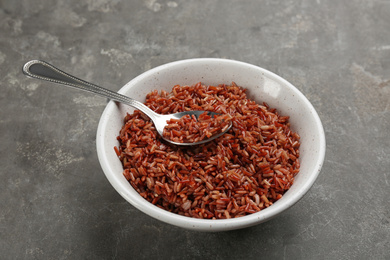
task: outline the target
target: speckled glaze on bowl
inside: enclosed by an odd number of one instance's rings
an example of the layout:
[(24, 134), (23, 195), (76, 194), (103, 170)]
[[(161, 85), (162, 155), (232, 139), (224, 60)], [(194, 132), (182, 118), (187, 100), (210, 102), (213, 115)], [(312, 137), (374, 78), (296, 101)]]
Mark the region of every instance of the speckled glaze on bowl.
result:
[(141, 197), (131, 186), (122, 174), (123, 168), (114, 150), (114, 146), (118, 146), (117, 136), (123, 124), (123, 119), (127, 112), (133, 112), (133, 108), (110, 101), (102, 114), (97, 131), (97, 149), (99, 161), (104, 172), (109, 181), (121, 196), (137, 208), (150, 216), (167, 223), (184, 228), (201, 231), (224, 231), (248, 227), (267, 221), (289, 208), (302, 198), (311, 187), (316, 179), (321, 169), (325, 154), (325, 137), (323, 127), (319, 117), (314, 108), (305, 96), (290, 83), (271, 72), (253, 65), (237, 61), (223, 59), (203, 58), (178, 61), (166, 64), (150, 70), (133, 79), (120, 89), (119, 93), (126, 95), (143, 102), (147, 93), (156, 89), (170, 91), (174, 85), (192, 85), (200, 81), (207, 85), (230, 84), (234, 81), (238, 85), (248, 89), (248, 97), (259, 103), (267, 102), (272, 108), (276, 108), (281, 115), (289, 115), (292, 130), (297, 132), (301, 136), (300, 157), (301, 168), (292, 186), (281, 199), (268, 208), (256, 213), (239, 218), (222, 220), (206, 220), (187, 217), (168, 212), (153, 205)]

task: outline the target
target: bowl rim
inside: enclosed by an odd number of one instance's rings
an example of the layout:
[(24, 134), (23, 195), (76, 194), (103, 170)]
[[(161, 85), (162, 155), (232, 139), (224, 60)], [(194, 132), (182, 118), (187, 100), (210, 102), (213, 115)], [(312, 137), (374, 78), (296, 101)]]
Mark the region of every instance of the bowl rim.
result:
[[(319, 143), (319, 147), (317, 159), (313, 172), (309, 176), (302, 187), (291, 196), (288, 200), (276, 207), (271, 206), (256, 213), (237, 218), (212, 220), (208, 219), (200, 219), (183, 216), (163, 210), (147, 201), (143, 198), (129, 185), (125, 188), (114, 173), (113, 175), (110, 163), (104, 151), (104, 138), (108, 120), (108, 114), (117, 107), (115, 101), (109, 101), (102, 114), (98, 126), (96, 140), (96, 145), (99, 162), (107, 178), (111, 184), (121, 196), (135, 207), (146, 214), (163, 222), (188, 229), (207, 231), (217, 231), (230, 230), (247, 227), (267, 221), (289, 208), (299, 201), (308, 191), (312, 186), (317, 178), (321, 170), (325, 156), (326, 145), (324, 129), (319, 116), (315, 109), (308, 99), (294, 86), (286, 80), (272, 72), (258, 66), (236, 60), (216, 58), (196, 58), (190, 59), (180, 60), (164, 64), (149, 70), (143, 73), (126, 83), (118, 92), (123, 94), (130, 88), (136, 84), (141, 80), (150, 76), (162, 70), (175, 66), (188, 65), (206, 62), (212, 64), (216, 63), (225, 64), (229, 63), (254, 69), (291, 89), (310, 110), (313, 116), (315, 124), (318, 128)], [(133, 196), (125, 190), (129, 188), (138, 194), (138, 196)], [(277, 201), (273, 204), (275, 205), (280, 201)]]

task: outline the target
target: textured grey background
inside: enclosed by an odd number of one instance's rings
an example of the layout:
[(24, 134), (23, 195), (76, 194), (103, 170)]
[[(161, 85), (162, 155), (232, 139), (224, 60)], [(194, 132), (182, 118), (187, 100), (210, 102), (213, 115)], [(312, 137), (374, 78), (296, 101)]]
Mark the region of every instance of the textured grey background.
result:
[[(50, 1), (46, 0), (0, 0), (0, 203), (0, 259), (256, 259), (264, 257), (270, 259), (390, 259), (390, 133), (390, 0), (344, 0), (340, 1), (310, 0), (225, 1), (145, 0), (141, 1), (93, 0)], [(323, 122), (327, 140), (326, 160), (321, 173), (313, 187), (300, 202), (273, 220), (247, 229), (218, 233), (199, 233), (180, 229), (154, 220), (137, 210), (120, 197), (107, 181), (98, 163), (95, 145), (97, 124), (107, 101), (99, 97), (27, 78), (20, 73), (25, 61), (38, 58), (46, 60), (71, 73), (116, 91), (132, 78), (153, 67), (175, 60), (198, 57), (230, 58), (254, 64), (275, 72), (292, 83), (305, 94), (317, 110)]]

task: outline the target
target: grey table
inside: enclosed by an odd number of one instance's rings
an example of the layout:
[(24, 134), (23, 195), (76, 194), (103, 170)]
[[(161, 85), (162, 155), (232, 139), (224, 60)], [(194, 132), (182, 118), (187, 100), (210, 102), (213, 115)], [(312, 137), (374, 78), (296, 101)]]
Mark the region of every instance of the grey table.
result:
[[(146, 0), (142, 1), (96, 0), (49, 1), (45, 0), (0, 0), (0, 7), (0, 210), (0, 259), (283, 259), (390, 259), (390, 54), (390, 1), (382, 0), (369, 1), (347, 0), (337, 1), (311, 0), (224, 1)], [(200, 233), (181, 229), (160, 222), (145, 215), (126, 202), (109, 184), (100, 167), (96, 153), (95, 142), (97, 125), (107, 100), (85, 93), (26, 78), (21, 73), (21, 66), (30, 59), (44, 59), (76, 75), (116, 91), (134, 77), (149, 69), (171, 61), (198, 57), (211, 57), (235, 59), (263, 67), (287, 79), (305, 94), (317, 110), (324, 125), (327, 141), (326, 160), (319, 178), (305, 197), (293, 207), (273, 220), (247, 229), (218, 233)]]

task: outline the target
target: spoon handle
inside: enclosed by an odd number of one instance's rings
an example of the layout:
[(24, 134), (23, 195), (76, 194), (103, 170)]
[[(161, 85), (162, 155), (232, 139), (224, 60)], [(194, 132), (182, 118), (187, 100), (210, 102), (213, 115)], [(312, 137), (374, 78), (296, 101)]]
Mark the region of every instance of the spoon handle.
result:
[(80, 79), (60, 70), (52, 65), (46, 62), (38, 60), (33, 60), (26, 63), (23, 67), (23, 73), (28, 76), (34, 78), (65, 85), (78, 89), (94, 93), (112, 100), (127, 104), (138, 109), (153, 119), (155, 118), (157, 114), (142, 103), (131, 98), (101, 87)]

